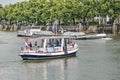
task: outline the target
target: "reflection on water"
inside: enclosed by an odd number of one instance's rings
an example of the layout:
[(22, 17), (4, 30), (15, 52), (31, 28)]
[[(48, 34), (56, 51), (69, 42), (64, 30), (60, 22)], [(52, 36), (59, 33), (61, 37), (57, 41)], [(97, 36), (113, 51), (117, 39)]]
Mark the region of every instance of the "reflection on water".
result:
[(25, 73), (24, 73), (26, 80), (36, 80), (34, 79), (39, 80), (37, 79), (44, 80), (67, 80), (66, 78), (68, 77), (64, 74), (66, 74), (65, 72), (67, 68), (75, 69), (74, 68), (73, 64), (74, 65), (78, 65), (76, 63), (77, 59), (76, 57), (72, 57), (70, 58), (64, 58), (60, 59), (50, 60), (40, 61), (42, 60), (38, 61), (23, 61)]
[[(71, 79), (74, 72), (75, 71), (77, 71), (78, 67), (75, 66), (78, 66), (78, 62), (77, 57), (72, 57), (70, 58), (54, 59), (50, 60), (40, 61), (18, 61), (14, 62), (14, 60), (12, 63), (12, 61), (5, 63), (0, 63), (0, 80), (73, 80)], [(74, 69), (74, 71), (72, 70)], [(70, 76), (69, 74), (70, 73)]]

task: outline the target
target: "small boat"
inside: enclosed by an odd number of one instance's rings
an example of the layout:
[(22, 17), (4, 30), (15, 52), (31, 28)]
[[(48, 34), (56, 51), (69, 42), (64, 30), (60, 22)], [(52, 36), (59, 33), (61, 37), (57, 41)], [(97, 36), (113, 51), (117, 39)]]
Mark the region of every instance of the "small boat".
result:
[(20, 28), (22, 29), (18, 31), (17, 34), (18, 37), (26, 37), (39, 36), (48, 36), (55, 35), (53, 32), (49, 31), (45, 31), (41, 30), (41, 27), (37, 26), (32, 26), (30, 27), (26, 27)]
[(107, 37), (108, 36), (104, 33), (100, 33), (102, 34), (98, 34), (88, 35), (80, 36), (76, 36), (76, 39), (79, 40), (89, 40), (98, 39), (102, 39)]
[(82, 36), (87, 35), (83, 32), (71, 32), (69, 31), (62, 34), (65, 36)]
[(39, 32), (38, 32), (32, 35), (34, 37), (47, 36), (56, 36), (54, 35), (56, 34), (51, 31), (41, 31)]
[(41, 28), (39, 27), (34, 26), (28, 27), (30, 26), (26, 27), (28, 26), (24, 27), (21, 27), (21, 31), (20, 29), (17, 33), (18, 38), (19, 37), (31, 37), (32, 35), (37, 33), (41, 31)]
[(23, 60), (36, 59), (44, 59), (55, 58), (66, 57), (75, 56), (77, 51), (78, 51), (78, 47), (77, 43), (71, 41), (73, 40), (70, 40), (74, 38), (73, 37), (65, 36), (46, 36), (42, 37), (38, 37), (34, 38), (36, 37), (32, 38), (31, 37), (27, 38), (24, 38), (25, 46), (20, 48), (22, 49), (21, 50), (20, 55), (23, 59)]

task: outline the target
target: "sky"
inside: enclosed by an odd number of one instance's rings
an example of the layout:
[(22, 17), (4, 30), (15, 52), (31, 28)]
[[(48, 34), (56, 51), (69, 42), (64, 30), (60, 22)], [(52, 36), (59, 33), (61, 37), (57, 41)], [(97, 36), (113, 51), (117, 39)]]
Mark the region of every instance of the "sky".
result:
[(0, 0), (0, 4), (4, 5), (2, 6), (7, 5), (11, 3), (12, 4), (19, 2), (24, 1), (26, 0)]

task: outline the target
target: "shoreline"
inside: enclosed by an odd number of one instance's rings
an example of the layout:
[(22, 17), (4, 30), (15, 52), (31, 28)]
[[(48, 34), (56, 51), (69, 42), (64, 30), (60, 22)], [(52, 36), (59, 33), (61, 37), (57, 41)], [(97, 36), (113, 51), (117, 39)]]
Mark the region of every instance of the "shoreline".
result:
[[(102, 26), (104, 25), (100, 26), (95, 25), (85, 26), (80, 27), (82, 26), (70, 26), (66, 25), (68, 26), (62, 26), (63, 30), (74, 32), (83, 32), (87, 34), (91, 34), (102, 33), (111, 34), (109, 35), (113, 34), (111, 35), (117, 35), (115, 34), (119, 35), (120, 34), (120, 30), (119, 29), (115, 30), (114, 31), (112, 25), (106, 26)], [(6, 25), (0, 25), (0, 31), (14, 32), (18, 32), (16, 31), (20, 30), (21, 27), (19, 26), (14, 25), (10, 26)], [(44, 28), (46, 31), (47, 27), (48, 26), (43, 26), (43, 30)], [(58, 29), (58, 31), (60, 30), (62, 29)], [(50, 26), (49, 29), (50, 31)], [(119, 27), (118, 25), (117, 27)]]

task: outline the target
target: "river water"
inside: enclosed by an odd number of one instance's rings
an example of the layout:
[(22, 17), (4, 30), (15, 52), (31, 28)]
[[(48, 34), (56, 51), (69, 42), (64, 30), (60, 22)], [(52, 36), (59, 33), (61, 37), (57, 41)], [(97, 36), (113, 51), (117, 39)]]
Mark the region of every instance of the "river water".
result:
[(119, 36), (115, 37), (111, 40), (80, 40), (76, 41), (79, 45), (79, 50), (76, 57), (65, 58), (48, 60), (43, 60), (23, 61), (21, 57), (19, 55), (21, 46), (24, 45), (22, 38), (16, 37), (16, 32), (0, 32), (0, 80), (120, 80), (120, 38)]

